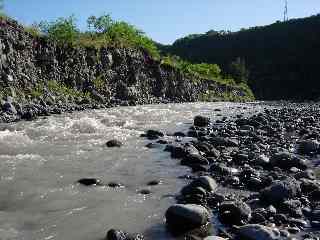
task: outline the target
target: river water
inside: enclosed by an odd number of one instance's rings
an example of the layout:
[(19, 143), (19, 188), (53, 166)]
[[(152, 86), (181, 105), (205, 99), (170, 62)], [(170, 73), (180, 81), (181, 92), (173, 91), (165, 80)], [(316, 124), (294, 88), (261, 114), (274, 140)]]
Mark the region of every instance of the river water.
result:
[[(144, 147), (149, 142), (139, 136), (147, 129), (156, 129), (171, 133), (181, 130), (186, 130), (191, 126), (193, 117), (198, 114), (207, 115), (216, 120), (226, 116), (234, 116), (240, 113), (253, 113), (262, 110), (264, 106), (259, 104), (223, 103), (193, 103), (185, 104), (151, 105), (132, 107), (121, 107), (51, 116), (34, 121), (0, 125), (0, 239), (55, 240), (103, 240), (109, 228), (116, 228), (131, 232), (144, 233), (148, 239), (173, 239), (165, 232), (164, 221), (164, 214), (167, 208), (175, 202), (174, 196), (186, 182), (176, 177), (188, 173), (189, 169), (179, 165), (178, 161), (170, 159), (169, 153)], [(100, 178), (104, 183), (121, 182), (126, 188), (115, 189), (107, 187), (87, 187), (76, 184), (77, 180), (86, 177)], [(108, 148), (104, 146), (107, 141), (115, 138), (121, 140), (125, 145), (121, 148)], [(161, 180), (162, 184), (150, 187), (146, 184), (152, 180)], [(149, 189), (153, 193), (149, 195), (138, 194), (141, 189)], [(220, 108), (221, 112), (212, 110)]]

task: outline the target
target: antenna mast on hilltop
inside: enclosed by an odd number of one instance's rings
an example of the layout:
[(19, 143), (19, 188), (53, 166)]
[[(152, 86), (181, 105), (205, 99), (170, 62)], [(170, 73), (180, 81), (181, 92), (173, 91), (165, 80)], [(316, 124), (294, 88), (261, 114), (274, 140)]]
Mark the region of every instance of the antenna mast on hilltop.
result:
[(288, 21), (288, 0), (285, 0), (285, 4), (284, 15), (284, 22)]

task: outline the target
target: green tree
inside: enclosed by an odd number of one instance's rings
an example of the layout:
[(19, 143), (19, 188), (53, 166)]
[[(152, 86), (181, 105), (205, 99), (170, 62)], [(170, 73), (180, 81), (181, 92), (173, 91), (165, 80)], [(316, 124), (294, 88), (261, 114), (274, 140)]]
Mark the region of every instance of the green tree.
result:
[(80, 32), (78, 29), (76, 25), (76, 19), (73, 15), (67, 18), (59, 18), (56, 20), (52, 22), (43, 21), (39, 23), (39, 27), (41, 31), (51, 39), (62, 43), (66, 43), (73, 44), (78, 37)]
[(231, 63), (229, 67), (229, 72), (234, 79), (235, 79), (236, 83), (246, 83), (248, 80), (249, 76), (249, 72), (246, 67), (245, 61), (239, 57), (234, 61), (232, 62)]
[(91, 29), (92, 29), (98, 33), (104, 33), (108, 31), (110, 27), (114, 24), (114, 22), (109, 14), (108, 14), (98, 17), (94, 16), (90, 16), (87, 20), (88, 28)]

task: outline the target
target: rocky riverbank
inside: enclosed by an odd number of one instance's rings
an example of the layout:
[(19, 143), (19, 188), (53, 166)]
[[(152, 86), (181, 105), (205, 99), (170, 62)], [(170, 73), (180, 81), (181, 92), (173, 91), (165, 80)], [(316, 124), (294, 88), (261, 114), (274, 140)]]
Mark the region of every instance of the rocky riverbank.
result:
[(41, 36), (35, 36), (25, 30), (25, 28), (13, 20), (0, 18), (0, 97), (1, 103), (0, 122), (10, 122), (22, 119), (31, 120), (37, 117), (69, 111), (97, 108), (143, 104), (178, 102), (193, 102), (201, 100), (209, 101), (220, 100), (253, 100), (252, 92), (242, 86), (229, 86), (210, 80), (192, 78), (183, 74), (179, 70), (151, 58), (145, 51), (132, 49), (108, 47), (99, 49), (76, 47), (54, 43)]
[(319, 104), (308, 105), (284, 104), (284, 106), (271, 107), (266, 108), (264, 112), (248, 117), (239, 115), (234, 119), (223, 118), (215, 122), (211, 122), (209, 118), (198, 116), (194, 117), (194, 124), (187, 133), (175, 133), (176, 141), (172, 142), (166, 140), (165, 134), (155, 131), (148, 131), (144, 136), (153, 141), (153, 146), (158, 147), (170, 152), (172, 158), (191, 168), (193, 174), (183, 177), (191, 181), (182, 189), (177, 197), (177, 204), (170, 207), (165, 214), (167, 227), (171, 233), (184, 239), (240, 239), (261, 240), (290, 239), (319, 239), (320, 231), (320, 184), (319, 179), (320, 127)]

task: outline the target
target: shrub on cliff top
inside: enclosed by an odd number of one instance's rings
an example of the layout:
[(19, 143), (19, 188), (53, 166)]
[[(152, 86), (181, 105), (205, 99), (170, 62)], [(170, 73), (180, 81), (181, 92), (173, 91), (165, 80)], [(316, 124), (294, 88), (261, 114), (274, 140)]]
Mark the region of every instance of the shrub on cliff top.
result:
[(89, 31), (82, 32), (77, 28), (75, 16), (71, 16), (67, 18), (60, 18), (52, 22), (42, 21), (39, 25), (40, 30), (49, 38), (60, 43), (67, 43), (76, 46), (91, 47), (100, 48), (105, 46), (128, 47), (145, 50), (152, 56), (159, 59), (159, 53), (157, 48), (153, 41), (145, 35), (145, 33), (129, 23), (122, 21), (115, 21), (107, 14), (99, 17), (93, 16), (89, 17), (87, 21)]
[(71, 16), (67, 18), (59, 18), (56, 20), (51, 22), (43, 21), (39, 23), (39, 27), (42, 32), (50, 39), (58, 42), (63, 43), (73, 44), (79, 36), (80, 31), (79, 30), (76, 25), (76, 20), (74, 16)]

